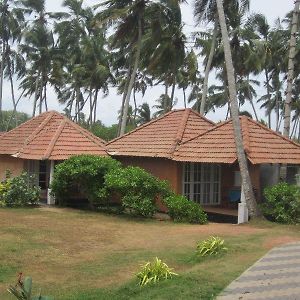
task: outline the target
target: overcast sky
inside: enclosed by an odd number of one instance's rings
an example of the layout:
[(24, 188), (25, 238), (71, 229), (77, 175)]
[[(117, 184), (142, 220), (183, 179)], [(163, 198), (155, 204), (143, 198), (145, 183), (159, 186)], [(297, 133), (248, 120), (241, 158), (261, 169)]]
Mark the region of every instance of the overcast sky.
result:
[[(273, 24), (275, 19), (279, 17), (282, 18), (293, 8), (294, 2), (293, 0), (251, 0), (251, 11), (256, 12), (260, 12), (266, 16), (270, 24)], [(115, 123), (117, 118), (117, 112), (119, 109), (121, 101), (121, 96), (115, 93), (115, 89), (111, 89), (109, 96), (103, 99), (99, 97), (98, 113), (98, 117), (104, 124), (109, 125)], [(186, 1), (189, 3), (182, 6), (183, 20), (185, 24), (185, 32), (187, 34), (196, 30), (193, 19), (193, 1)], [(148, 102), (151, 106), (154, 105), (154, 100), (158, 98), (162, 92), (162, 88), (154, 88), (146, 92), (145, 98), (138, 97), (138, 104), (144, 102)], [(63, 108), (58, 105), (54, 91), (49, 91), (48, 96), (48, 104), (50, 109), (61, 111)], [(50, 11), (62, 11), (62, 0), (46, 0), (47, 10)], [(24, 111), (30, 114), (32, 110), (32, 101), (27, 99), (23, 99), (19, 106), (19, 110)], [(5, 99), (10, 99), (9, 95), (9, 87), (8, 83), (5, 83), (4, 92), (4, 109), (11, 109), (10, 101)], [(215, 113), (211, 113), (207, 116), (216, 122), (224, 118), (225, 110), (220, 110)], [(182, 92), (178, 90), (175, 95), (178, 99), (177, 108), (183, 108)], [(101, 1), (93, 0), (87, 0), (83, 2), (89, 5), (98, 3)], [(264, 91), (262, 87), (258, 89), (258, 97), (262, 95)], [(248, 110), (252, 113), (251, 109), (248, 107), (244, 108)], [(211, 73), (210, 77), (214, 77), (214, 73)], [(259, 115), (263, 118), (263, 112)], [(201, 67), (203, 72), (203, 67), (199, 66)]]

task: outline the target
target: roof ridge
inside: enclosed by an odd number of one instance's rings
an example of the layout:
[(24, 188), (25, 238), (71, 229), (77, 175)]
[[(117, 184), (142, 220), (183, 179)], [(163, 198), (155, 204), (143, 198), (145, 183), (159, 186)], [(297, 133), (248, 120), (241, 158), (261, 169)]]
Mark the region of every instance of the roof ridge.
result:
[(35, 116), (20, 124), (16, 127), (8, 131), (4, 131), (2, 137), (7, 134), (13, 132), (17, 130), (21, 127), (22, 127), (33, 120), (39, 118), (41, 116), (50, 112), (54, 112), (52, 111), (49, 111), (45, 112), (36, 116)]
[(67, 123), (73, 127), (75, 127), (75, 129), (79, 130), (81, 134), (82, 134), (87, 138), (93, 142), (97, 145), (102, 147), (103, 148), (105, 152), (107, 152), (106, 147), (105, 148), (106, 145), (105, 141), (100, 138), (99, 138), (90, 132), (86, 129), (82, 127), (78, 124), (75, 123), (65, 116), (63, 116), (66, 122)]
[(177, 132), (175, 138), (175, 140), (172, 146), (171, 145), (170, 153), (171, 158), (172, 156), (175, 151), (177, 147), (180, 143), (182, 140), (186, 127), (187, 122), (190, 114), (191, 113), (191, 109), (187, 109), (185, 110), (180, 123), (178, 127)]
[(191, 112), (200, 117), (204, 120), (214, 125), (216, 125), (216, 123), (211, 120), (210, 120), (201, 114), (197, 111), (192, 109), (193, 108), (189, 108)]
[[(40, 124), (26, 139), (21, 147), (13, 154), (12, 155), (16, 157), (18, 157), (20, 154), (29, 143), (33, 140), (36, 135), (40, 133), (40, 132), (52, 118), (55, 112), (56, 111), (52, 111), (49, 113), (50, 112), (45, 112), (50, 114), (40, 123)], [(41, 114), (25, 122), (26, 123), (42, 115), (42, 114)], [(24, 124), (23, 122), (20, 126)], [(46, 113), (42, 113), (44, 114)]]
[(49, 144), (48, 148), (46, 149), (45, 154), (43, 158), (44, 159), (48, 159), (55, 145), (57, 140), (63, 129), (66, 123), (66, 120), (64, 119), (62, 120), (61, 120), (60, 124), (56, 131), (54, 136)]
[(158, 121), (174, 112), (178, 111), (180, 110), (172, 110), (157, 118), (156, 118), (140, 126), (139, 126), (133, 130), (121, 136), (115, 138), (110, 141), (109, 141), (105, 144), (108, 145), (124, 137), (134, 133), (135, 132), (148, 126)]
[(230, 118), (229, 120), (223, 121), (218, 124), (215, 124), (215, 126), (200, 134), (196, 136), (190, 138), (184, 141), (181, 145), (182, 145), (190, 141), (200, 137), (220, 127), (230, 122), (231, 121), (232, 121)]
[(249, 119), (249, 121), (250, 121), (256, 125), (257, 125), (263, 129), (264, 129), (277, 136), (283, 139), (296, 146), (300, 148), (300, 144), (295, 142), (289, 138), (286, 137), (270, 128), (268, 128), (268, 127), (264, 125), (259, 122), (245, 116), (245, 117)]
[(241, 123), (242, 139), (243, 141), (244, 149), (247, 154), (250, 153), (250, 140), (249, 133), (248, 120), (246, 116), (246, 118), (242, 117), (241, 118)]
[(40, 124), (27, 138), (24, 143), (24, 146), (29, 144), (34, 138), (37, 134), (38, 135), (41, 131), (52, 118), (55, 113), (55, 111), (51, 111), (49, 114)]

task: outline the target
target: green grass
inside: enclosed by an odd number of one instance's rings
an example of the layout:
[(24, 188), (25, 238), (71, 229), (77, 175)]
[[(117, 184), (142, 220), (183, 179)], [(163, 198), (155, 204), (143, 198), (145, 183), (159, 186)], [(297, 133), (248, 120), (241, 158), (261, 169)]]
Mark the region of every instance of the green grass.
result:
[[(300, 239), (300, 227), (279, 225), (264, 221), (257, 221), (241, 226), (226, 224), (188, 225), (150, 220), (145, 221), (70, 209), (37, 209), (0, 209), (0, 299), (7, 300), (13, 299), (6, 291), (8, 285), (14, 283), (19, 272), (32, 276), (35, 292), (42, 288), (42, 294), (51, 295), (60, 300), (125, 299), (213, 299), (228, 284), (271, 248), (280, 244)], [(135, 276), (141, 264), (157, 256), (166, 262), (179, 276), (155, 285), (140, 287)], [(196, 242), (214, 234), (224, 239), (228, 249), (226, 253), (212, 257), (200, 257), (196, 255)]]

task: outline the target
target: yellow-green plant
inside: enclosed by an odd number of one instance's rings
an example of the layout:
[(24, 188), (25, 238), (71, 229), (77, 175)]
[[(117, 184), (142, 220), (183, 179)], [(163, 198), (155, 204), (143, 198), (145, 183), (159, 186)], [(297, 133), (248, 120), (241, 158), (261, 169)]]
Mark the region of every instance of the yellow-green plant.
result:
[(216, 255), (220, 253), (225, 252), (228, 250), (224, 245), (224, 240), (219, 237), (216, 237), (212, 236), (204, 240), (197, 243), (197, 249), (196, 251), (198, 255), (203, 256)]
[(13, 295), (16, 299), (21, 300), (53, 300), (53, 298), (49, 296), (42, 296), (41, 293), (37, 296), (32, 296), (32, 278), (30, 277), (25, 277), (23, 280), (23, 274), (21, 273), (20, 272), (19, 277), (17, 283), (13, 287), (12, 285), (8, 288), (8, 292)]
[(137, 277), (139, 281), (139, 285), (144, 286), (150, 283), (156, 284), (157, 283), (161, 280), (167, 279), (171, 279), (174, 276), (178, 276), (178, 274), (177, 274), (172, 271), (173, 269), (168, 267), (168, 265), (158, 258), (156, 257), (153, 262), (148, 262), (141, 266), (141, 271), (136, 274)]

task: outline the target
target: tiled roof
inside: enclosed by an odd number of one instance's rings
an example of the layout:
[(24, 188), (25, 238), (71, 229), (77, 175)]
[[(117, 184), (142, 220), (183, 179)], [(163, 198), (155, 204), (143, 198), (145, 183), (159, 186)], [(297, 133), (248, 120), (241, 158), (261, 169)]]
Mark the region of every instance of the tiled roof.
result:
[[(244, 149), (248, 158), (253, 164), (270, 163), (277, 163), (300, 164), (300, 145), (288, 139), (257, 122), (244, 116), (240, 117), (243, 136)], [(237, 159), (234, 137), (232, 120), (220, 124), (209, 130), (207, 132), (185, 142), (178, 146), (174, 154), (173, 159), (177, 161), (203, 162), (218, 163), (234, 163)]]
[(84, 154), (107, 155), (105, 146), (105, 142), (88, 131), (84, 129), (59, 113), (54, 111), (50, 111), (42, 114), (22, 124), (16, 128), (8, 132), (1, 136), (0, 149), (0, 154), (8, 154), (25, 159), (33, 159), (40, 160), (44, 159), (57, 160), (61, 160), (66, 159), (73, 155)]
[(172, 155), (177, 145), (181, 142), (196, 136), (206, 131), (214, 126), (214, 123), (201, 116), (196, 112), (190, 109), (183, 109), (179, 110), (174, 110), (157, 119), (153, 120), (122, 136), (108, 143), (107, 147), (109, 154), (119, 156), (130, 156), (153, 157), (171, 158)]

